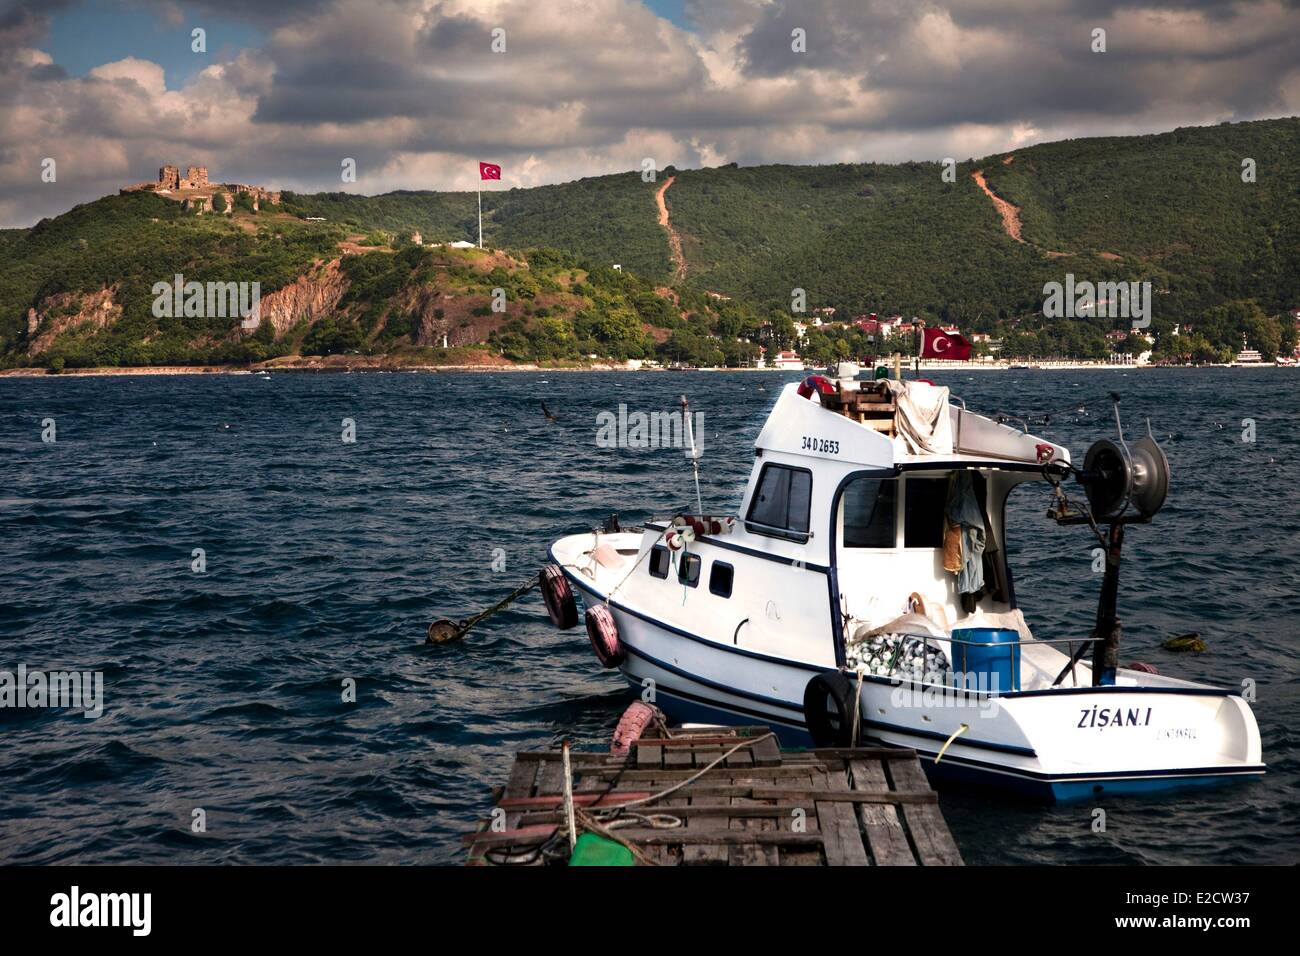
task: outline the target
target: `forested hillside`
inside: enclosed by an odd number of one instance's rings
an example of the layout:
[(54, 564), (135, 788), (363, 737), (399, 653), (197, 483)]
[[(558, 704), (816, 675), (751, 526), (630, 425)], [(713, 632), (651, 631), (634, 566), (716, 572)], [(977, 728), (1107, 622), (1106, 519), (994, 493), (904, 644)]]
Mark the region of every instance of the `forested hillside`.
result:
[[(238, 208), (231, 214), (198, 215), (176, 202), (148, 192), (99, 199), (27, 230), (0, 232), (0, 366), (43, 366), (58, 371), (66, 368), (198, 364), (247, 364), (291, 356), (372, 355), (407, 364), (649, 358), (704, 364), (751, 364), (759, 347), (736, 339), (757, 336), (761, 322), (751, 311), (686, 290), (666, 296), (627, 267), (620, 271), (552, 247), (511, 251), (418, 246), (403, 232), (355, 233), (342, 222), (307, 222), (274, 207)], [(262, 313), (257, 329), (244, 329), (234, 313), (157, 314), (157, 283), (171, 284), (178, 273), (188, 283), (259, 283)], [(371, 213), (385, 204), (369, 200)], [(516, 227), (525, 235), (527, 218)]]
[[(198, 217), (158, 195), (110, 196), (24, 230), (0, 230), (0, 362), (19, 365), (62, 358), (69, 364), (140, 364), (185, 361), (245, 361), (332, 342), (308, 331), (320, 323), (360, 352), (429, 347), (443, 335), (508, 358), (653, 357), (697, 363), (744, 362), (761, 341), (776, 349), (793, 342), (791, 292), (805, 290), (807, 308), (834, 307), (837, 319), (865, 313), (914, 315), (1001, 337), (1007, 355), (1105, 357), (1115, 346), (1104, 335), (1128, 322), (1107, 318), (1043, 318), (1044, 284), (1066, 280), (1151, 282), (1156, 357), (1200, 361), (1226, 361), (1246, 342), (1270, 358), (1295, 346), (1295, 324), (1286, 311), (1300, 306), (1300, 120), (1294, 118), (1039, 145), (953, 165), (918, 163), (661, 170), (653, 183), (632, 172), (528, 189), (492, 189), (482, 193), (485, 240), (494, 252), (470, 255), (407, 249), (412, 230), (429, 244), (478, 236), (474, 193), (397, 192), (381, 196), (285, 193), (280, 208)], [(209, 320), (156, 319), (149, 311), (151, 284), (179, 272), (199, 281), (260, 281), (263, 294), (286, 288), (284, 308), (298, 323), (250, 341)], [(879, 347), (854, 331), (817, 332), (802, 348), (812, 360), (869, 353)], [(453, 329), (424, 308), (423, 333), (410, 326), (413, 289), (422, 285), (471, 310)], [(685, 259), (684, 276), (674, 277), (668, 232), (658, 223), (655, 193), (671, 177), (664, 199)], [(349, 289), (340, 302), (316, 294), (314, 309), (338, 307), (337, 316), (296, 312), (323, 282)], [(474, 314), (492, 288), (517, 291), (506, 313)], [(338, 258), (337, 274), (320, 272)]]

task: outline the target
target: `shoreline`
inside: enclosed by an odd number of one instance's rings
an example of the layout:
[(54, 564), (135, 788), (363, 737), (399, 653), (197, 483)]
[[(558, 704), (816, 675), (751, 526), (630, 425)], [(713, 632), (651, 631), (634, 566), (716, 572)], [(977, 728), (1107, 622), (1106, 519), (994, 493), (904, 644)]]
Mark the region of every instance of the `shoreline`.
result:
[[(249, 367), (210, 365), (174, 366), (104, 367), (66, 369), (56, 374), (44, 368), (0, 369), (0, 378), (51, 378), (208, 375), (255, 375), (266, 373), (326, 374), (375, 373), (577, 373), (598, 372), (643, 373), (688, 372), (703, 374), (715, 373), (818, 374), (825, 369), (717, 368), (680, 369), (656, 368), (630, 368), (626, 366), (598, 363), (580, 366), (543, 366), (529, 363), (513, 364), (454, 364), (446, 365), (351, 363), (313, 364), (299, 365), (268, 365)], [(1030, 366), (987, 363), (921, 363), (918, 368), (906, 365), (901, 369), (904, 376), (909, 372), (930, 372), (1083, 371), (1087, 372), (1225, 368), (1256, 369), (1297, 367), (1268, 363), (1193, 365), (1133, 365), (1065, 362)]]

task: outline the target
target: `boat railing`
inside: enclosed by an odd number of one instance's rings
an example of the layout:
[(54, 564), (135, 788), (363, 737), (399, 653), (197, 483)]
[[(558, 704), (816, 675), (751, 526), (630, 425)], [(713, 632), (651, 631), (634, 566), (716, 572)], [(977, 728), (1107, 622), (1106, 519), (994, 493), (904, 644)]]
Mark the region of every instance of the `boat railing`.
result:
[[(1075, 667), (1089, 647), (1101, 638), (1065, 638), (1047, 639), (1018, 637), (1014, 640), (992, 643), (953, 637), (940, 638), (924, 633), (898, 632), (896, 636), (912, 638), (922, 642), (922, 662), (927, 659), (926, 652), (932, 649), (931, 644), (940, 642), (980, 648), (986, 651), (998, 651), (1002, 649), (1019, 648), (1024, 645), (1065, 644), (1069, 649), (1069, 661), (1052, 683), (1052, 687), (1058, 686), (1065, 676), (1074, 674)], [(951, 654), (945, 654), (942, 648), (934, 647), (934, 652), (945, 656), (949, 664), (949, 674), (958, 674)], [(1017, 666), (1013, 672), (1015, 676), (1014, 685), (1011, 690), (1017, 692), (1021, 690), (1019, 658), (1017, 653)], [(892, 677), (896, 675), (892, 673), (880, 676)], [(944, 684), (932, 686), (961, 686)], [(876, 636), (885, 637), (891, 635), (882, 634)]]

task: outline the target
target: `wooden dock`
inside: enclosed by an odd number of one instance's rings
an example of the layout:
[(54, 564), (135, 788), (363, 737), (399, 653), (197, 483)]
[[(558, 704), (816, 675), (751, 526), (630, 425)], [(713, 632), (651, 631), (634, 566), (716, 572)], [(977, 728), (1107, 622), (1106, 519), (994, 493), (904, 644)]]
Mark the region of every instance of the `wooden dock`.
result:
[[(963, 862), (914, 750), (870, 748), (782, 751), (767, 727), (709, 728), (650, 733), (635, 743), (628, 757), (571, 750), (572, 788), (580, 819), (598, 819), (609, 835), (630, 847), (640, 862), (652, 865), (959, 865)], [(498, 790), (492, 816), (466, 837), (469, 865), (562, 863), (567, 858), (562, 753), (550, 751), (518, 754), (506, 786)], [(737, 745), (741, 746), (710, 771), (692, 780), (703, 769)], [(688, 780), (692, 782), (649, 804), (647, 799)]]

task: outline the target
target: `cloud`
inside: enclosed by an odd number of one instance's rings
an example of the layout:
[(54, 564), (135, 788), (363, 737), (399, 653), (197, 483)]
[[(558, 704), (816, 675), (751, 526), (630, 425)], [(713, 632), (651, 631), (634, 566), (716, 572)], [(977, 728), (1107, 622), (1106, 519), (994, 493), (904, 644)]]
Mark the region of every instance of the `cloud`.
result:
[[(68, 0), (9, 0), (0, 11), (0, 224), (25, 224), (153, 174), (162, 162), (207, 164), (217, 178), (308, 190), (473, 189), (478, 158), (501, 162), (510, 184), (530, 185), (634, 168), (648, 155), (659, 164), (874, 161), (978, 156), (1052, 138), (1137, 132), (1297, 112), (1300, 97), (1300, 9), (1277, 0), (1214, 3), (1191, 0), (687, 0), (687, 31), (633, 0), (238, 0), (184, 2), (183, 12), (248, 20), (267, 38), (261, 47), (224, 54), (182, 87), (168, 89), (161, 67), (133, 56), (100, 65), (82, 77), (69, 76), (47, 44), (51, 18), (70, 5)], [(338, 175), (343, 157), (358, 161), (358, 183), (345, 186)], [(59, 160), (59, 183), (40, 182), (43, 157)], [(170, 1), (153, 3), (159, 18), (176, 17), (182, 7)], [(1091, 52), (1092, 30), (1106, 30), (1107, 52)], [(807, 52), (791, 50), (791, 30), (806, 31)], [(504, 30), (505, 53), (491, 50), (495, 29)]]

